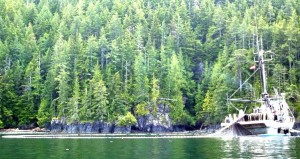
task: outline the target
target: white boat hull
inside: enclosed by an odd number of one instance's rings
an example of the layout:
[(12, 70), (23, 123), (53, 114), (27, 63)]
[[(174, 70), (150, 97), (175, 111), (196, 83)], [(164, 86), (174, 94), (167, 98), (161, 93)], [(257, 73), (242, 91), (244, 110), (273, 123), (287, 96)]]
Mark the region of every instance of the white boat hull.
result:
[[(246, 121), (236, 122), (238, 123), (253, 134), (253, 135), (264, 134), (278, 134), (283, 133), (281, 134), (288, 133), (290, 129), (291, 130), (294, 124), (294, 122), (282, 122), (271, 120), (260, 120), (256, 121)], [(230, 123), (222, 123), (222, 126), (229, 126)]]

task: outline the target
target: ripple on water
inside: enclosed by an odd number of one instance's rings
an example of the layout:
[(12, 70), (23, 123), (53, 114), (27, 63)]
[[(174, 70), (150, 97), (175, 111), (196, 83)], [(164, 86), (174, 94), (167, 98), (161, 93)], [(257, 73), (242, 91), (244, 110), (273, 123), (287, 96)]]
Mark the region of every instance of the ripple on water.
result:
[(24, 159), (39, 158), (48, 158), (50, 159), (65, 158), (79, 159), (84, 158), (120, 158), (124, 159), (129, 158), (131, 159), (138, 158), (180, 159), (185, 158), (266, 158), (300, 158), (300, 152), (297, 152), (297, 147), (300, 148), (300, 138), (286, 137), (233, 137), (229, 138), (146, 138), (133, 139), (131, 138), (126, 139), (118, 138), (102, 138), (78, 139), (56, 138), (49, 139), (23, 138), (14, 139), (10, 138), (0, 138), (0, 158), (20, 158)]
[(297, 155), (296, 143), (300, 143), (299, 139), (286, 136), (285, 137), (281, 136), (279, 137), (241, 137), (223, 140), (223, 153), (224, 151), (226, 157), (231, 158), (295, 158), (299, 157), (299, 152)]

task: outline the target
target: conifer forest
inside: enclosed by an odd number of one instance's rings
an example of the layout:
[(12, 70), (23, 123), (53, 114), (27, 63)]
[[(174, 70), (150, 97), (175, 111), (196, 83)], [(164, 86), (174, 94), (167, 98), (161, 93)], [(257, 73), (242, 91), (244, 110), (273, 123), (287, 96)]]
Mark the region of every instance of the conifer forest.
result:
[[(268, 92), (273, 93), (273, 88), (286, 93), (286, 99), (296, 118), (300, 119), (300, 17), (300, 0), (295, 0), (0, 0), (0, 128), (12, 128), (27, 124), (36, 123), (41, 127), (55, 119), (64, 119), (67, 123), (100, 121), (113, 122), (123, 125), (136, 124), (136, 117), (158, 113), (158, 105), (166, 105), (170, 110), (170, 117), (174, 125), (188, 125), (193, 126), (220, 123), (228, 113), (237, 112), (234, 108), (229, 106), (227, 99), (254, 71), (249, 68), (255, 64), (254, 60), (257, 47), (274, 52), (273, 60), (266, 63)], [(246, 81), (245, 87), (240, 88), (235, 96), (240, 97), (259, 98), (261, 91), (260, 75), (258, 74)], [(247, 106), (249, 112), (258, 103), (235, 103), (235, 107), (243, 109)]]

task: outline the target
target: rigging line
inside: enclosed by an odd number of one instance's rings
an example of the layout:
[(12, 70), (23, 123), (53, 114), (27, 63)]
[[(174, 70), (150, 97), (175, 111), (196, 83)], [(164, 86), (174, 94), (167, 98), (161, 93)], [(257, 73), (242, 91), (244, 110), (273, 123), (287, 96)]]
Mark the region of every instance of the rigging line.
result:
[(242, 85), (240, 85), (240, 87), (228, 98), (230, 99), (240, 90), (245, 83), (249, 81), (249, 80), (260, 68), (260, 67), (256, 69), (250, 76), (247, 80), (246, 79)]
[(236, 107), (230, 102), (226, 104), (228, 104), (228, 107), (231, 106), (237, 110), (238, 111), (240, 110)]

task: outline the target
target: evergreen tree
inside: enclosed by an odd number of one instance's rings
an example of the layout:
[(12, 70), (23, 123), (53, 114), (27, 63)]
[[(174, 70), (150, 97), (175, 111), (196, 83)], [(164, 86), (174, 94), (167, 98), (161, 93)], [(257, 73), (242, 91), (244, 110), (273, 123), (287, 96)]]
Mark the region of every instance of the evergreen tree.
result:
[(108, 112), (107, 103), (108, 105), (107, 94), (107, 90), (104, 82), (102, 78), (102, 74), (101, 74), (99, 65), (98, 63), (94, 66), (93, 73), (93, 77), (90, 82), (92, 98), (91, 101), (91, 119), (95, 121), (96, 120), (107, 120), (108, 116), (107, 117)]
[(74, 72), (75, 76), (73, 90), (72, 96), (69, 101), (70, 109), (68, 116), (71, 119), (69, 119), (71, 123), (74, 122), (78, 122), (80, 119), (79, 114), (80, 98), (81, 97), (80, 94), (80, 89), (78, 75), (76, 71)]

